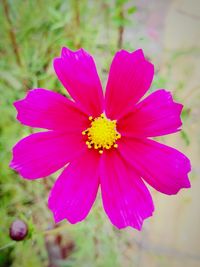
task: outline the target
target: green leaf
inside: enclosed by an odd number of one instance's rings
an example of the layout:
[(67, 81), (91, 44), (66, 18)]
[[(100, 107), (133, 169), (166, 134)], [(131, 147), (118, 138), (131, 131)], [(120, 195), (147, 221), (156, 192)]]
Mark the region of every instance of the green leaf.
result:
[(132, 14), (136, 13), (137, 9), (137, 7), (135, 6), (133, 6), (129, 8), (128, 7), (127, 12), (128, 14)]

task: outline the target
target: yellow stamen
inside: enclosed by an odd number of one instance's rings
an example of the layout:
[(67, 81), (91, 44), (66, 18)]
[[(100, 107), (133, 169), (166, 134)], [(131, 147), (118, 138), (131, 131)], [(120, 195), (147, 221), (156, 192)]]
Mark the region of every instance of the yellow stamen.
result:
[(111, 147), (117, 148), (118, 146), (115, 142), (122, 137), (121, 136), (116, 130), (117, 122), (116, 120), (111, 120), (107, 119), (105, 115), (101, 114), (98, 118), (94, 118), (90, 115), (89, 119), (91, 122), (91, 126), (82, 132), (83, 135), (87, 135), (88, 139), (87, 138), (86, 145), (90, 148), (94, 147), (93, 148), (99, 151), (100, 154), (102, 154), (105, 148), (107, 150), (113, 148)]

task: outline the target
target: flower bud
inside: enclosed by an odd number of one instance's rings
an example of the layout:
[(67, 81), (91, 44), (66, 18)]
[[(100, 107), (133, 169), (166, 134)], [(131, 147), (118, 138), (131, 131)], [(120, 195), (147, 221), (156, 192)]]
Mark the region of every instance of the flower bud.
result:
[(24, 240), (28, 233), (28, 227), (26, 223), (23, 221), (18, 219), (14, 221), (13, 222), (10, 227), (9, 231), (10, 235), (10, 238), (16, 241), (19, 241)]

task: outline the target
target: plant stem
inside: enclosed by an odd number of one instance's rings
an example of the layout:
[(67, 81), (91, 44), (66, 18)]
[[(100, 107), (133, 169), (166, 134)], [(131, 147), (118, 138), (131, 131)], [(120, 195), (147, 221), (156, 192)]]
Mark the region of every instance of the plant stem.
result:
[(80, 17), (79, 4), (79, 0), (75, 0), (74, 3), (75, 18), (77, 28), (78, 27), (80, 27)]
[(4, 12), (7, 22), (9, 26), (9, 34), (11, 42), (12, 47), (16, 60), (16, 61), (19, 66), (23, 65), (21, 63), (21, 61), (19, 53), (19, 49), (17, 44), (15, 31), (14, 31), (12, 23), (10, 16), (10, 12), (9, 7), (7, 0), (3, 0), (3, 6)]
[(0, 251), (12, 246), (17, 242), (13, 241), (9, 243), (1, 247), (0, 246)]
[[(76, 27), (78, 33), (80, 30), (81, 25), (80, 18), (80, 8), (79, 4), (80, 4), (79, 0), (73, 0), (73, 2), (74, 16), (75, 27)], [(78, 40), (75, 40), (75, 48), (78, 49), (82, 46), (81, 45), (79, 38)]]
[[(121, 49), (123, 45), (123, 38), (124, 30), (124, 26), (121, 24), (118, 28), (118, 44), (117, 42), (118, 49)], [(122, 22), (124, 18), (124, 14), (123, 7), (121, 4), (120, 8), (119, 17)]]

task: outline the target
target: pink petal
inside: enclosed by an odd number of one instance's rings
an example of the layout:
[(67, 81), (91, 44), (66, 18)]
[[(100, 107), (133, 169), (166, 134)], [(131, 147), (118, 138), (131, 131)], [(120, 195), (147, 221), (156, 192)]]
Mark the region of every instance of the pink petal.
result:
[(11, 168), (20, 173), (21, 176), (28, 179), (34, 179), (44, 177), (51, 174), (64, 166), (71, 160), (81, 153), (86, 147), (82, 139), (81, 134), (75, 134), (63, 132), (58, 132), (51, 131), (47, 132), (41, 132), (33, 134), (23, 139), (17, 143), (13, 149), (13, 158), (10, 164)]
[(115, 149), (103, 154), (101, 163), (100, 174), (100, 179), (102, 195), (103, 203), (105, 211), (113, 224), (120, 229), (129, 226), (133, 227), (140, 230), (142, 226), (143, 220), (152, 215), (154, 208), (151, 196), (148, 190), (141, 179), (133, 169), (119, 154)]
[(158, 90), (150, 95), (134, 107), (132, 111), (120, 119), (118, 123), (118, 131), (124, 136), (131, 136), (147, 137), (158, 136), (175, 132), (179, 130), (181, 125), (182, 125), (180, 117), (181, 111), (183, 106), (180, 104), (174, 102), (170, 93), (164, 90)]
[(190, 172), (191, 168), (189, 159), (183, 154), (175, 149), (172, 148), (154, 141), (153, 140), (143, 139), (123, 138), (119, 143), (119, 149), (121, 153), (132, 165), (138, 172), (144, 180), (157, 190), (168, 195), (175, 194), (182, 188), (190, 188), (190, 183), (188, 177), (188, 173)]
[(61, 58), (56, 58), (54, 61), (54, 68), (57, 75), (59, 79), (66, 88), (71, 96), (77, 103), (87, 114), (95, 117), (101, 114), (103, 110), (103, 94), (101, 84), (97, 73), (95, 64), (93, 59), (85, 50), (81, 49), (74, 52), (66, 48), (63, 48)]
[(57, 93), (43, 89), (35, 89), (28, 92), (27, 96), (23, 99), (15, 102), (14, 104), (18, 112), (17, 119), (22, 123), (29, 126), (34, 127), (45, 128), (51, 130), (63, 130), (80, 132), (88, 127), (88, 116), (81, 111), (76, 107), (75, 103), (71, 101), (65, 97)]
[(129, 53), (123, 50), (116, 53), (111, 66), (107, 85), (106, 89), (105, 104), (106, 112), (107, 116), (111, 119), (118, 119), (138, 101), (146, 92), (149, 88), (153, 79), (154, 69), (153, 65), (146, 60), (143, 55), (142, 50), (138, 50), (132, 53)]
[(49, 207), (54, 214), (55, 221), (58, 222), (66, 218), (70, 223), (75, 223), (82, 220), (86, 217), (90, 210), (95, 200), (98, 189), (99, 183), (99, 160), (100, 156), (97, 151), (87, 149), (80, 157), (68, 165), (56, 182), (51, 192), (48, 203)]

